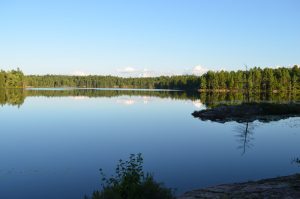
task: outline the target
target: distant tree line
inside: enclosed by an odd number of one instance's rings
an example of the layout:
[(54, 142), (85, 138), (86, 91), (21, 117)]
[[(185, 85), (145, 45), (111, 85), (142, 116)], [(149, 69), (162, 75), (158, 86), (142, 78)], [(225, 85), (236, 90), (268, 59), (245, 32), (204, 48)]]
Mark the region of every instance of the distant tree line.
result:
[(244, 90), (253, 91), (262, 91), (266, 92), (275, 91), (294, 91), (300, 89), (300, 68), (296, 65), (291, 68), (287, 68), (283, 67), (274, 69), (270, 68), (266, 68), (262, 69), (257, 67), (253, 68), (248, 71), (222, 71), (216, 72), (208, 71), (207, 73), (200, 77), (200, 89), (205, 90), (213, 90), (246, 91)]
[(49, 75), (41, 76), (35, 75), (31, 75), (26, 77), (26, 85), (34, 87), (68, 87), (91, 88), (134, 88), (157, 89), (172, 89), (191, 90), (195, 90), (199, 89), (200, 81), (199, 77), (190, 75), (174, 76), (149, 77), (145, 78), (133, 78), (131, 77), (127, 78), (112, 76), (99, 76), (95, 75), (85, 76), (77, 76), (55, 75)]
[(148, 78), (135, 78), (131, 77), (127, 78), (112, 76), (97, 76), (99, 75), (81, 76), (55, 75), (32, 75), (24, 76), (20, 70), (5, 71), (1, 71), (0, 76), (0, 88), (14, 87), (51, 87), (55, 88), (60, 87), (96, 88), (133, 88), (156, 89), (169, 89), (192, 90), (215, 91), (261, 91), (265, 92), (278, 91), (295, 91), (300, 89), (300, 68), (296, 64), (294, 67), (290, 68), (283, 67), (274, 69), (272, 68), (266, 68), (262, 69), (256, 67), (249, 70), (228, 71), (217, 71), (219, 72), (209, 71), (201, 76), (188, 75), (174, 76), (146, 77)]

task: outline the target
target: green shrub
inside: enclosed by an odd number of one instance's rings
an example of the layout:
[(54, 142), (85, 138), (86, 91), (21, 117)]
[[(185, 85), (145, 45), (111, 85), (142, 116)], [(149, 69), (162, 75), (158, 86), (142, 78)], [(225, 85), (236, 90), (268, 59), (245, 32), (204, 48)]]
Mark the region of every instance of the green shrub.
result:
[(163, 184), (156, 182), (151, 174), (145, 174), (143, 170), (143, 159), (141, 154), (131, 154), (128, 161), (120, 160), (116, 168), (114, 177), (107, 178), (101, 168), (100, 170), (102, 178), (102, 191), (94, 191), (91, 198), (94, 199), (175, 199), (174, 195), (172, 190), (163, 186)]

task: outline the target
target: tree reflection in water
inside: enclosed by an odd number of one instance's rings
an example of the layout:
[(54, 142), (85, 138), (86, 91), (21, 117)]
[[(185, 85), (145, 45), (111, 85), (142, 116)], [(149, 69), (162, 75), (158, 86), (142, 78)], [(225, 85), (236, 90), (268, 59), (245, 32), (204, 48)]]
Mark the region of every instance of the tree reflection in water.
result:
[(292, 164), (296, 164), (296, 165), (300, 166), (300, 158), (295, 158), (292, 160)]
[(238, 147), (238, 149), (242, 149), (242, 154), (243, 156), (246, 152), (246, 149), (250, 148), (254, 145), (250, 142), (255, 139), (254, 138), (253, 136), (254, 134), (254, 127), (252, 123), (247, 122), (245, 123), (240, 125), (236, 127), (236, 131), (239, 133), (236, 135), (238, 139), (236, 140), (241, 144)]

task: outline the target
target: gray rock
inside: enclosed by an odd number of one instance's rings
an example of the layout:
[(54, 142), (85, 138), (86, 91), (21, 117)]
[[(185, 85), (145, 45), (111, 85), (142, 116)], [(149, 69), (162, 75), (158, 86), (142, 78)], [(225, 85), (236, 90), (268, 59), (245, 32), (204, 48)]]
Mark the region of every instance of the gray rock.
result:
[(261, 180), (242, 183), (227, 184), (215, 186), (187, 192), (177, 199), (238, 199), (253, 199), (262, 198), (267, 199), (271, 198), (290, 199), (300, 199), (300, 174), (296, 174), (294, 175), (281, 177)]

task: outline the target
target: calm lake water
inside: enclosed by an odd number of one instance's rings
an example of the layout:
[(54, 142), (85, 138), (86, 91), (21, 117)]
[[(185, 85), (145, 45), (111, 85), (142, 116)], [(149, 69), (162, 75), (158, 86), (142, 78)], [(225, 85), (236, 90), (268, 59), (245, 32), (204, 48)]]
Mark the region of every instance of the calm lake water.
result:
[[(268, 123), (254, 122), (249, 124), (249, 132), (245, 133), (246, 124), (234, 122), (220, 123), (199, 120), (190, 114), (196, 110), (201, 110), (219, 103), (239, 103), (246, 98), (241, 94), (227, 95), (222, 94), (210, 95), (194, 93), (159, 91), (147, 91), (76, 89), (42, 89), (38, 90), (0, 90), (0, 121), (1, 126), (0, 153), (0, 198), (11, 199), (27, 198), (34, 199), (82, 199), (85, 194), (91, 194), (93, 190), (100, 188), (100, 177), (99, 168), (103, 168), (105, 173), (112, 174), (119, 159), (127, 159), (131, 153), (143, 153), (145, 170), (153, 173), (157, 180), (165, 183), (167, 187), (177, 188), (177, 194), (194, 189), (222, 183), (245, 181), (292, 174), (300, 171), (300, 167), (292, 161), (300, 155), (300, 118), (296, 117)], [(274, 96), (268, 97), (254, 96), (252, 101), (298, 101), (296, 96)]]

